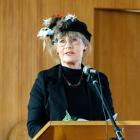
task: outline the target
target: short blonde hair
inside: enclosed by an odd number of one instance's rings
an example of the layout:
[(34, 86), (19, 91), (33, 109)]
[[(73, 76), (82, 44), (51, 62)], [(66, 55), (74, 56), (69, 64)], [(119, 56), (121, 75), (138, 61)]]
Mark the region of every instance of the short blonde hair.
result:
[(44, 46), (42, 47), (46, 48), (51, 57), (53, 58), (56, 63), (60, 63), (60, 60), (58, 55), (56, 51), (56, 47), (57, 47), (57, 40), (60, 39), (65, 36), (72, 37), (76, 37), (80, 38), (83, 42), (85, 46), (86, 47), (90, 49), (91, 46), (90, 45), (89, 39), (88, 41), (83, 34), (79, 32), (71, 31), (67, 31), (69, 32), (62, 32), (64, 33), (60, 32), (54, 35), (53, 40), (53, 42), (56, 42), (56, 43), (54, 43), (52, 44), (52, 40), (49, 38), (48, 37), (45, 41), (44, 39), (44, 44), (43, 44)]

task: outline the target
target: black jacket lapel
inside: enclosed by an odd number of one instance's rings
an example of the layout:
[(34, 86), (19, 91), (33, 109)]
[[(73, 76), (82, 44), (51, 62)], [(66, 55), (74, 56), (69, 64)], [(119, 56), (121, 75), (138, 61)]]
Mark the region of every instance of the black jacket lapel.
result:
[[(63, 80), (62, 75), (61, 66), (59, 66), (59, 71), (57, 73), (58, 73), (57, 77), (58, 75), (57, 79), (54, 78), (55, 81), (51, 82), (49, 85), (48, 90), (50, 94), (49, 95), (48, 99), (49, 109), (51, 110), (50, 113), (50, 120), (61, 120), (65, 117), (65, 113), (68, 107), (67, 106), (67, 102), (64, 90)], [(54, 74), (56, 75), (56, 73)]]

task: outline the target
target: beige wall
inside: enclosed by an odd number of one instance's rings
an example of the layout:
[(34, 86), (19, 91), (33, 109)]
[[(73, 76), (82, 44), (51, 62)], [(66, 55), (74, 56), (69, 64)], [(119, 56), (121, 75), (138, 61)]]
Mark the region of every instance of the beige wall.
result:
[[(29, 97), (29, 92), (38, 71), (49, 67), (53, 65), (49, 55), (43, 52), (41, 45), (41, 42), (37, 39), (36, 35), (42, 24), (42, 19), (51, 15), (57, 13), (64, 15), (68, 13), (73, 13), (77, 15), (80, 19), (85, 21), (88, 25), (90, 32), (93, 33), (94, 21), (93, 22), (94, 12), (94, 7), (111, 8), (140, 8), (140, 0), (124, 0), (126, 1), (118, 0), (22, 0), (0, 0), (0, 80), (0, 140), (6, 140), (9, 133), (13, 126), (18, 122), (22, 120), (26, 120), (27, 116), (27, 105)], [(90, 59), (86, 59), (86, 63), (92, 66), (94, 65), (94, 57), (93, 53), (90, 53)]]

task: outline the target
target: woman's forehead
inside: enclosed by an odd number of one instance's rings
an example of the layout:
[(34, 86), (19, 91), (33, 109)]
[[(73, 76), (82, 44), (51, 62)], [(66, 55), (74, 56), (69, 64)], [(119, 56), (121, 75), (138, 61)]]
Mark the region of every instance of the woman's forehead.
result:
[(81, 37), (76, 33), (74, 33), (68, 32), (70, 33), (58, 34), (57, 38), (59, 39), (64, 38), (68, 38), (66, 37), (70, 38), (74, 37), (79, 38)]

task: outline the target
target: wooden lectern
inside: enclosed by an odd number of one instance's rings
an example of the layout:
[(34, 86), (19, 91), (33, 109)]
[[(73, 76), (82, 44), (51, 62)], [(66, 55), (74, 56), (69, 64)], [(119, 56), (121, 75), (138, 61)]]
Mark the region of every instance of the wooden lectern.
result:
[[(32, 140), (107, 140), (107, 134), (108, 136), (108, 140), (110, 137), (114, 137), (116, 136), (113, 128), (110, 122), (108, 124), (104, 121), (50, 121), (40, 130)], [(140, 140), (140, 121), (120, 121), (115, 123), (123, 130), (123, 136), (125, 140)]]

